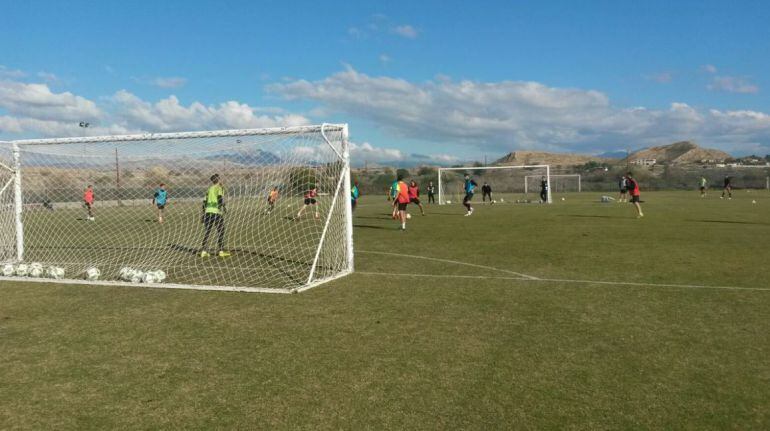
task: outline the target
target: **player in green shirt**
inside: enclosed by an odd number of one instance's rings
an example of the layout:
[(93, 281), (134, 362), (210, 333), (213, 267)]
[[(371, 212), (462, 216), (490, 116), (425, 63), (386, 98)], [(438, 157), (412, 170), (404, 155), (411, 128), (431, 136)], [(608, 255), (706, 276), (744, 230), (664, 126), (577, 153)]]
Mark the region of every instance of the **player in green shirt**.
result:
[(226, 209), (224, 199), (224, 189), (220, 183), (219, 174), (215, 174), (210, 177), (212, 184), (207, 190), (206, 197), (203, 202), (201, 221), (204, 225), (204, 236), (200, 254), (201, 257), (207, 257), (210, 255), (207, 250), (208, 241), (213, 228), (216, 228), (218, 236), (218, 248), (217, 255), (220, 257), (227, 257), (231, 254), (224, 250), (225, 233), (224, 216)]

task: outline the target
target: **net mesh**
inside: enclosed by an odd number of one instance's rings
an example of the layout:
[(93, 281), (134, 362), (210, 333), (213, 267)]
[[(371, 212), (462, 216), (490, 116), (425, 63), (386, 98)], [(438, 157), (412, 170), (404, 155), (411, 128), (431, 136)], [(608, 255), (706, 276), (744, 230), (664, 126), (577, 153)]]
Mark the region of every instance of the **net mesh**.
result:
[[(345, 189), (348, 167), (342, 126), (317, 126), (273, 131), (233, 131), (171, 136), (151, 135), (141, 139), (92, 138), (89, 142), (39, 142), (19, 145), (23, 195), (24, 261), (62, 266), (69, 278), (84, 278), (87, 267), (98, 267), (103, 280), (119, 280), (121, 268), (128, 267), (143, 271), (163, 270), (169, 284), (296, 289), (349, 271), (348, 228)], [(219, 174), (225, 204), (218, 216), (204, 216), (204, 202), (213, 174)], [(13, 203), (12, 184), (0, 194), (3, 205), (2, 222), (13, 224), (13, 211), (5, 211), (9, 197)], [(161, 210), (160, 201), (152, 202), (162, 183), (168, 198)], [(298, 217), (310, 189), (318, 191), (311, 205)], [(86, 206), (84, 192), (92, 184), (94, 200), (90, 210)], [(14, 243), (1, 236), (3, 250)], [(268, 198), (274, 188), (278, 196), (271, 205)], [(0, 182), (10, 175), (0, 172)], [(220, 250), (231, 256), (217, 256)], [(211, 255), (202, 258), (201, 251)]]
[[(489, 202), (493, 200), (497, 203), (522, 203), (532, 201), (539, 201), (540, 185), (540, 179), (547, 176), (547, 166), (534, 167), (510, 166), (492, 169), (481, 169), (477, 167), (471, 167), (460, 169), (439, 169), (440, 182), (439, 199), (439, 204), (461, 203), (465, 195), (464, 184), (464, 177), (467, 173), (478, 185), (474, 191), (474, 203)], [(485, 183), (491, 187), (491, 197), (485, 199), (482, 188)], [(525, 189), (525, 180), (528, 187)]]

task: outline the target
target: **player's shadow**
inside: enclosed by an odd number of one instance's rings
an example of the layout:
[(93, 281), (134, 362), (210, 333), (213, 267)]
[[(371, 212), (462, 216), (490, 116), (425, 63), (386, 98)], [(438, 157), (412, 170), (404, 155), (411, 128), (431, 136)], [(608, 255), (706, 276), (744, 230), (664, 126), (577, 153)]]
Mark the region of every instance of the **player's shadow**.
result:
[(758, 225), (770, 225), (770, 223), (760, 222), (741, 221), (721, 220), (694, 219), (688, 219), (684, 221), (694, 222), (711, 223), (734, 224)]
[(352, 225), (356, 228), (373, 229), (387, 229), (386, 227), (380, 226), (369, 225), (357, 224)]
[(629, 218), (627, 217), (620, 217), (605, 215), (588, 215), (568, 214), (565, 214), (561, 215), (556, 215), (559, 217), (566, 217), (587, 218), (606, 218), (610, 219), (615, 218)]

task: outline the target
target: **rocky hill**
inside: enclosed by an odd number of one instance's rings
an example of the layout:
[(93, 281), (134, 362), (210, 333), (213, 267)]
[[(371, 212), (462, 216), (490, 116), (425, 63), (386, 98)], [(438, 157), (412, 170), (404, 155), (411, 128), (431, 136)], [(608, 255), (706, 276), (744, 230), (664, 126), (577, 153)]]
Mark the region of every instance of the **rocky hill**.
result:
[(627, 158), (632, 162), (639, 160), (646, 160), (655, 159), (657, 163), (665, 163), (673, 165), (699, 163), (706, 161), (717, 162), (723, 161), (732, 157), (727, 153), (719, 150), (702, 148), (693, 142), (687, 141), (682, 141), (673, 144), (648, 148), (633, 153)]
[(597, 156), (592, 156), (575, 154), (561, 153), (556, 153), (529, 151), (516, 151), (510, 153), (494, 162), (495, 165), (527, 165), (548, 164), (554, 166), (560, 165), (565, 166), (582, 165), (591, 161), (601, 162), (618, 161)]

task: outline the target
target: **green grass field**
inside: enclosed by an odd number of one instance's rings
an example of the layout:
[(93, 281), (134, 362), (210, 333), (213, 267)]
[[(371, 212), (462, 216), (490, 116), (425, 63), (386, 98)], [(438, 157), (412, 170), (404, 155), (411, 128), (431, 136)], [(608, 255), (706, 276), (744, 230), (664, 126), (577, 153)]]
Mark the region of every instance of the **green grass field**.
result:
[(464, 217), (460, 205), (428, 207), (426, 218), (413, 213), (406, 232), (399, 232), (382, 198), (363, 199), (355, 215), (356, 273), (301, 294), (282, 295), (0, 282), (0, 428), (5, 429), (227, 429), (770, 429), (770, 241), (770, 193), (738, 191), (734, 200), (700, 199), (697, 192), (643, 193), (645, 217), (638, 220), (629, 204), (598, 203), (600, 192), (558, 196), (555, 205), (478, 205), (472, 217)]

